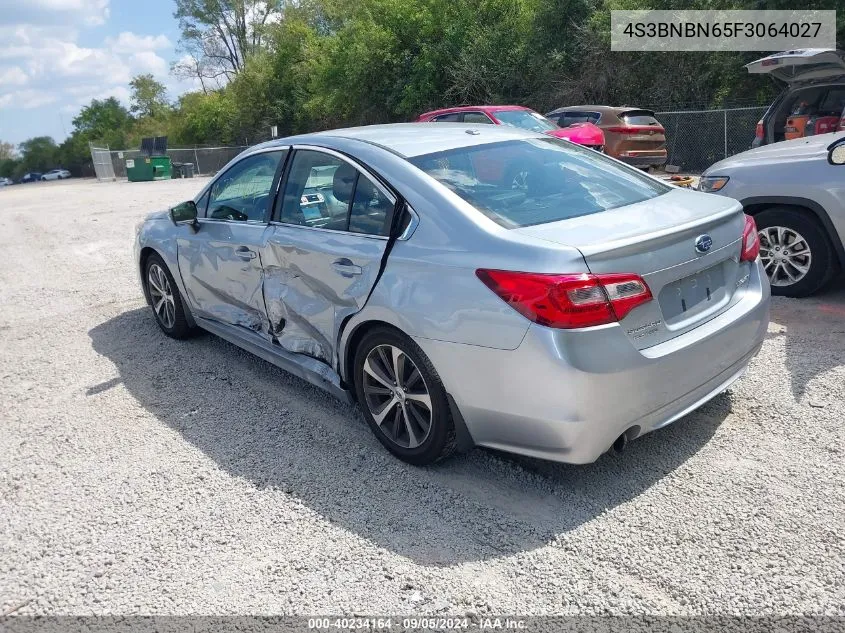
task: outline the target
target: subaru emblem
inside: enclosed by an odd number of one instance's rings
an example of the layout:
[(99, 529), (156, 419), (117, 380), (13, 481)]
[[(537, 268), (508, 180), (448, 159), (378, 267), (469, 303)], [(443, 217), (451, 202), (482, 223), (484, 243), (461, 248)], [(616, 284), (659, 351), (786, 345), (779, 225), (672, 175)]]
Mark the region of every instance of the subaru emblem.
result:
[(713, 242), (712, 238), (708, 234), (704, 234), (696, 238), (695, 243), (695, 248), (698, 253), (705, 253), (711, 249)]

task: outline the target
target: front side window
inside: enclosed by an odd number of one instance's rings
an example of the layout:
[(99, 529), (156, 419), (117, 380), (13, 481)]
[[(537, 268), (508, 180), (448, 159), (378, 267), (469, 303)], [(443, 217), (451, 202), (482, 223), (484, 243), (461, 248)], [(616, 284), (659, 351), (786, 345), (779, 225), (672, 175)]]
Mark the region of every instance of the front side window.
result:
[(213, 219), (266, 222), (268, 202), (278, 166), (286, 150), (281, 150), (256, 154), (245, 158), (230, 168), (212, 185), (209, 194), (206, 217)]
[(556, 124), (537, 113), (529, 110), (508, 110), (504, 111), (496, 111), (495, 116), (502, 124), (537, 132), (543, 132), (558, 128)]
[(312, 150), (298, 150), (294, 156), (283, 195), (280, 200), (279, 221), (283, 223), (372, 235), (387, 235), (389, 231), (389, 221), (394, 203), (365, 175), (348, 162), (329, 154)]
[(592, 150), (555, 138), (534, 138), (473, 146), (423, 155), (409, 159), (413, 164), (446, 186), (478, 210), (508, 229), (557, 221), (599, 212), (644, 201), (670, 191), (670, 187)]

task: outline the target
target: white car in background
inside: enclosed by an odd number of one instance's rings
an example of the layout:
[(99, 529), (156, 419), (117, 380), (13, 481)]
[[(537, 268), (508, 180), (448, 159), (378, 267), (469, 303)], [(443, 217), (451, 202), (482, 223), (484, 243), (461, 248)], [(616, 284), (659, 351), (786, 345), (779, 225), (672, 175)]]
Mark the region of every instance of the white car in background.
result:
[(65, 169), (54, 169), (43, 174), (40, 179), (42, 181), (66, 179), (71, 177), (71, 173)]
[(0, 187), (3, 187), (8, 186), (14, 184), (12, 180), (8, 178), (2, 177), (0, 177)]

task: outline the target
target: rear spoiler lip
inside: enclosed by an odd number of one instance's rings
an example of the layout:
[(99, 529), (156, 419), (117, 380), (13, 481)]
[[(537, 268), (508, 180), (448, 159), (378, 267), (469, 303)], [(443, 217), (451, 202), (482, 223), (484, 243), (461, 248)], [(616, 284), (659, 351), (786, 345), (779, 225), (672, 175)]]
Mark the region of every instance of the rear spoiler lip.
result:
[(655, 111), (643, 108), (631, 108), (629, 109), (620, 109), (617, 114), (619, 117), (632, 114), (630, 113), (639, 113), (656, 118), (656, 114)]

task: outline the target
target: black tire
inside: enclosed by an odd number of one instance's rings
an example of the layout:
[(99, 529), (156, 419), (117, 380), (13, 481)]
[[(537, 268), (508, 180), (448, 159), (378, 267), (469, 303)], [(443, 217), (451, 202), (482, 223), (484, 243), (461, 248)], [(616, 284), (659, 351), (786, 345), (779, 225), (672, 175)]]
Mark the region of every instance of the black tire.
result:
[[(761, 244), (765, 244), (765, 230), (774, 227), (783, 227), (791, 230), (803, 237), (811, 253), (809, 270), (797, 281), (789, 285), (783, 285), (773, 282), (771, 286), (772, 294), (782, 296), (797, 298), (808, 296), (816, 292), (830, 279), (834, 267), (833, 250), (829, 240), (819, 222), (806, 211), (802, 211), (791, 207), (780, 206), (766, 209), (754, 215), (754, 219), (760, 234)], [(771, 271), (767, 270), (771, 280)]]
[[(145, 290), (155, 319), (161, 330), (168, 336), (175, 339), (186, 339), (195, 333), (195, 329), (190, 324), (186, 316), (182, 298), (177, 285), (164, 260), (158, 254), (154, 253), (148, 256), (144, 266), (144, 280)], [(151, 271), (157, 266), (166, 278), (172, 298), (172, 324), (167, 322), (166, 318), (162, 317), (155, 309), (155, 301), (156, 291), (150, 280)]]
[[(401, 460), (417, 466), (427, 465), (446, 458), (455, 451), (457, 444), (455, 428), (445, 389), (435, 369), (428, 358), (414, 341), (397, 330), (381, 327), (372, 330), (366, 334), (357, 346), (353, 364), (354, 385), (358, 402), (365, 419), (376, 437), (385, 448)], [(389, 430), (383, 430), (374, 418), (365, 389), (365, 376), (364, 365), (371, 353), (377, 353), (378, 349), (387, 346), (397, 348), (412, 362), (414, 367), (421, 376), (424, 383), (422, 389), (426, 389), (431, 402), (430, 425), (427, 435), (418, 445), (412, 448), (401, 445), (389, 437)], [(394, 407), (406, 407), (404, 400)], [(384, 427), (390, 426), (391, 422), (385, 422)]]

